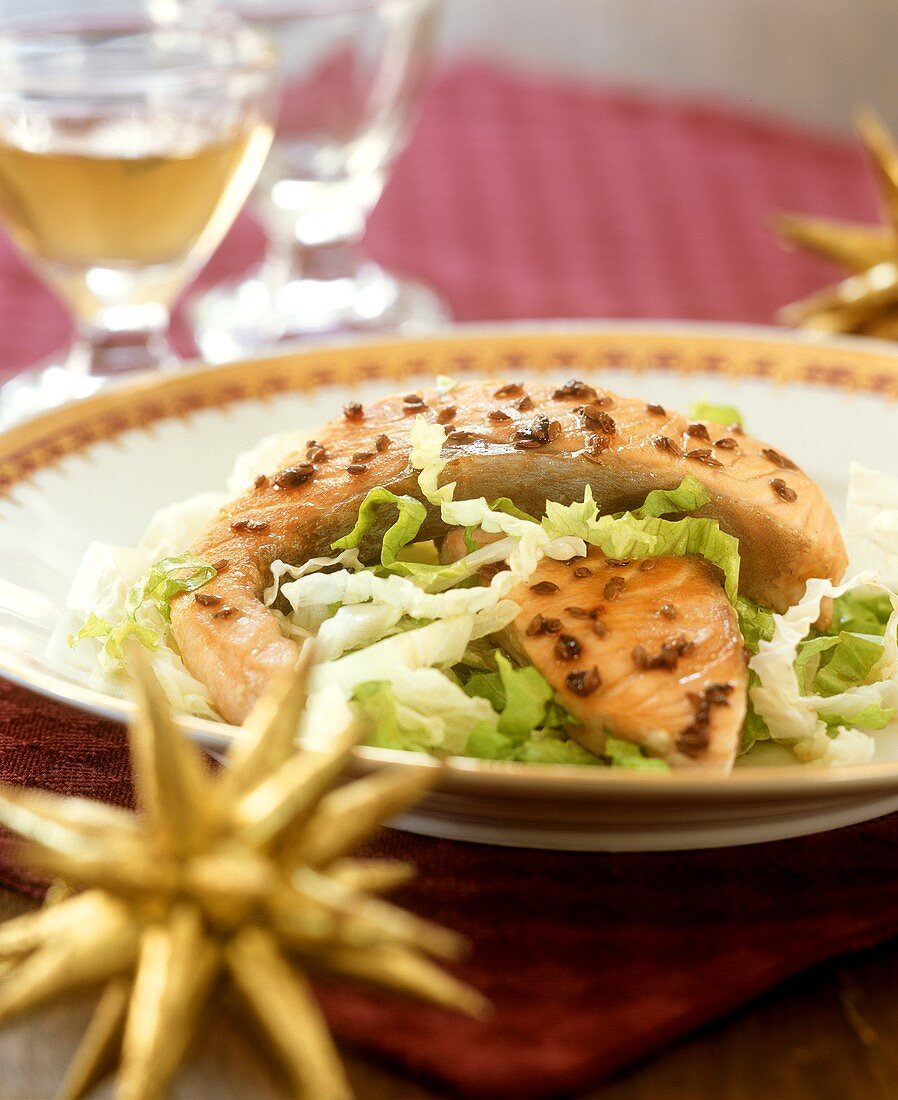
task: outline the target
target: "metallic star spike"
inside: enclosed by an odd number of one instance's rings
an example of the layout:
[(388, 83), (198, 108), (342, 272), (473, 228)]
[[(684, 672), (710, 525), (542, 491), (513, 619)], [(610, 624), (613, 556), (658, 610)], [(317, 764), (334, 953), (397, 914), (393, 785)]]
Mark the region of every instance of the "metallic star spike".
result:
[(117, 1068), (117, 1100), (162, 1100), (215, 989), (229, 985), (270, 1041), (296, 1097), (348, 1100), (351, 1091), (306, 974), (345, 978), (480, 1017), (489, 1009), (484, 998), (430, 960), (459, 958), (465, 943), (454, 933), (392, 905), (378, 895), (408, 880), (414, 870), (406, 863), (354, 858), (350, 853), (372, 830), (413, 803), (438, 774), (438, 767), (395, 768), (337, 787), (359, 734), (352, 730), (337, 735), (326, 753), (295, 749), (296, 733), (304, 710), (310, 655), (260, 703), (229, 754), (229, 765), (214, 775), (180, 733), (143, 651), (134, 645), (127, 655), (136, 686), (137, 712), (131, 728), (131, 749), (139, 814), (37, 791), (0, 788), (0, 821), (24, 837), (22, 851), (36, 866), (58, 877), (52, 904), (0, 926), (0, 1021), (88, 986), (102, 987), (99, 1003), (58, 1095), (77, 1100)]
[(773, 221), (774, 230), (789, 243), (848, 269), (851, 273), (847, 279), (782, 308), (777, 316), (783, 323), (829, 333), (857, 333), (892, 338), (898, 330), (898, 148), (880, 117), (870, 107), (857, 111), (856, 125), (872, 166), (881, 208), (887, 223), (883, 226), (872, 226), (794, 214), (778, 214)]

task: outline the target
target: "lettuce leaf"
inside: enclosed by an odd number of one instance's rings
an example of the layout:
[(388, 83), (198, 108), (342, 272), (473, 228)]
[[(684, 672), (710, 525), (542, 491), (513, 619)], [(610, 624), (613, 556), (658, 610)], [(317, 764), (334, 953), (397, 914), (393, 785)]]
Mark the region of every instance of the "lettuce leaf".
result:
[(632, 513), (636, 518), (657, 517), (678, 513), (685, 513), (694, 511), (708, 503), (710, 499), (710, 494), (706, 487), (692, 475), (687, 475), (675, 489), (669, 490), (660, 489), (649, 492), (642, 506)]
[(773, 613), (747, 598), (739, 595), (735, 604), (741, 633), (745, 644), (753, 653), (757, 652), (760, 641), (769, 641), (773, 636), (775, 627)]
[[(194, 592), (212, 580), (217, 574), (216, 568), (198, 558), (188, 555), (164, 557), (153, 564), (129, 589), (123, 602), (122, 617), (118, 622), (111, 622), (91, 612), (80, 629), (69, 636), (69, 646), (74, 647), (83, 640), (92, 638), (101, 641), (104, 652), (115, 665), (124, 661), (123, 645), (126, 638), (133, 636), (146, 648), (152, 650), (158, 649), (165, 639), (165, 628), (171, 619), (171, 600), (179, 594)], [(162, 626), (137, 619), (148, 609), (155, 611)], [(179, 575), (185, 570), (193, 570), (187, 576)]]
[(476, 673), (468, 679), (464, 687), (466, 694), (486, 698), (499, 716), (497, 727), (499, 732), (515, 739), (522, 740), (535, 729), (543, 726), (549, 704), (554, 700), (554, 693), (550, 685), (533, 665), (516, 668), (501, 652), (497, 651), (494, 656), (498, 671), (494, 673)]
[(628, 741), (608, 736), (605, 742), (603, 753), (612, 767), (620, 767), (639, 770), (664, 771), (670, 770), (668, 766), (663, 760), (646, 756), (638, 745)]
[(842, 631), (834, 640), (836, 645), (821, 651), (821, 665), (812, 682), (812, 692), (827, 698), (864, 684), (883, 653), (883, 647), (880, 643)]
[(360, 507), (356, 523), (349, 533), (331, 544), (332, 549), (342, 550), (357, 548), (375, 523), (381, 507), (389, 505), (397, 509), (397, 519), (384, 534), (381, 552), (381, 564), (388, 567), (395, 563), (401, 550), (415, 540), (427, 514), (426, 507), (415, 498), (407, 495), (400, 496), (383, 487), (370, 489)]
[(736, 602), (740, 564), (738, 540), (720, 529), (717, 521), (703, 518), (687, 517), (677, 520), (668, 520), (652, 516), (639, 518), (632, 513), (600, 516), (588, 485), (583, 500), (567, 506), (547, 501), (546, 515), (542, 522), (543, 529), (553, 538), (573, 536), (600, 548), (608, 557), (621, 560), (637, 560), (651, 557), (699, 555), (721, 570), (724, 576), (724, 587), (731, 602)]
[(489, 507), (492, 511), (506, 514), (520, 519), (529, 521), (535, 523), (539, 522), (534, 517), (518, 508), (509, 497), (500, 497), (490, 503)]
[(706, 402), (697, 402), (690, 407), (690, 414), (693, 419), (699, 421), (706, 421), (716, 424), (727, 426), (736, 424), (744, 428), (744, 421), (740, 412), (734, 407)]
[(833, 617), (830, 629), (834, 634), (843, 631), (882, 637), (892, 612), (892, 605), (889, 596), (884, 593), (857, 591), (848, 591), (833, 601)]

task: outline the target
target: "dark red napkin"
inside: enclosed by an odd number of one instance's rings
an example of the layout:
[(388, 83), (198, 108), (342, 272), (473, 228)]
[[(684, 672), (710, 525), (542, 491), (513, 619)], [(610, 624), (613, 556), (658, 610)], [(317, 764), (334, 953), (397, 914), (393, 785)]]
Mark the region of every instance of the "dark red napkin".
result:
[[(772, 209), (791, 208), (844, 217), (875, 217), (871, 190), (855, 146), (718, 108), (552, 83), (471, 63), (448, 72), (434, 87), (415, 136), (371, 222), (367, 245), (378, 260), (429, 281), (447, 295), (459, 320), (524, 317), (646, 316), (768, 322), (777, 306), (820, 285), (830, 274), (822, 263), (780, 251), (766, 227)], [(411, 907), (470, 936), (474, 954), (460, 970), (497, 1005), (488, 1024), (337, 990), (322, 994), (338, 1034), (414, 1073), (439, 1081), (463, 1095), (528, 1100), (590, 1086), (614, 1069), (754, 996), (792, 973), (835, 954), (874, 944), (898, 930), (897, 817), (817, 837), (720, 852), (610, 855), (547, 853), (458, 844), (384, 831), (369, 851), (414, 860), (422, 875), (400, 898)], [(127, 758), (121, 729), (0, 683), (0, 778), (123, 803), (129, 798)], [(0, 363), (12, 370), (51, 350), (66, 334), (62, 312), (5, 245), (0, 248)], [(261, 248), (259, 231), (245, 216), (202, 277), (204, 285), (241, 269)], [(9, 867), (9, 841), (0, 837), (0, 880), (34, 893), (39, 880)]]

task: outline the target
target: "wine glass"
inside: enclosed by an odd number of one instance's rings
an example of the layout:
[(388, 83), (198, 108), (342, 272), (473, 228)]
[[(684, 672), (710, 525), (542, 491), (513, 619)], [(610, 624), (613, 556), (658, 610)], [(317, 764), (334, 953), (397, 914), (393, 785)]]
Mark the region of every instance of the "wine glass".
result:
[(90, 394), (122, 373), (176, 364), (166, 338), (171, 300), (218, 244), (254, 185), (272, 141), (277, 81), (276, 50), (268, 37), (228, 13), (203, 12), (203, 19), (178, 6), (114, 0), (98, 5), (33, 1), (0, 12), (0, 219), (27, 261), (72, 309), (76, 333), (68, 353), (11, 379), (0, 390), (0, 422), (9, 423), (48, 407)]
[(358, 246), (369, 213), (379, 199), (393, 160), (404, 145), (427, 67), (428, 51), (437, 12), (437, 0), (229, 0), (229, 6), (272, 33), (281, 55), (283, 76), (282, 103), (274, 147), (256, 188), (255, 204), (270, 241), (263, 263), (246, 277), (207, 292), (189, 307), (197, 344), (206, 360), (218, 362), (253, 354), (261, 348), (315, 334), (348, 330), (429, 329), (449, 319), (448, 311), (434, 292), (418, 283), (398, 278), (366, 258)]

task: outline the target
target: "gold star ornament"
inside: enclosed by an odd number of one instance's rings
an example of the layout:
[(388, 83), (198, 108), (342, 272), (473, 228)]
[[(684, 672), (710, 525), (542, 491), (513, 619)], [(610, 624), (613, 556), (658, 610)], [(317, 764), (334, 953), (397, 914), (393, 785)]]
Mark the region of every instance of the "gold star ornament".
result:
[(886, 338), (898, 338), (898, 147), (879, 116), (869, 108), (857, 112), (856, 126), (872, 165), (885, 225), (877, 226), (792, 214), (780, 214), (774, 220), (774, 229), (788, 242), (848, 269), (850, 274), (840, 282), (781, 309), (779, 319), (785, 323), (829, 333), (856, 333)]
[(129, 732), (138, 814), (88, 800), (0, 786), (0, 821), (25, 838), (21, 858), (59, 881), (43, 908), (0, 925), (0, 1022), (83, 987), (103, 987), (97, 1007), (58, 1096), (79, 1098), (117, 1067), (117, 1096), (122, 1100), (156, 1100), (165, 1095), (214, 989), (227, 986), (271, 1045), (294, 1097), (335, 1100), (352, 1097), (343, 1069), (308, 982), (318, 975), (347, 978), (478, 1016), (488, 1012), (486, 1000), (430, 960), (457, 958), (464, 946), (459, 936), (384, 901), (377, 895), (407, 880), (415, 871), (409, 864), (352, 858), (350, 853), (374, 828), (419, 798), (436, 774), (433, 766), (385, 770), (335, 788), (358, 736), (349, 731), (328, 752), (295, 751), (295, 732), (305, 704), (309, 655), (296, 675), (260, 702), (230, 751), (226, 766), (213, 776), (177, 727), (160, 688), (141, 655), (131, 652), (138, 706)]

